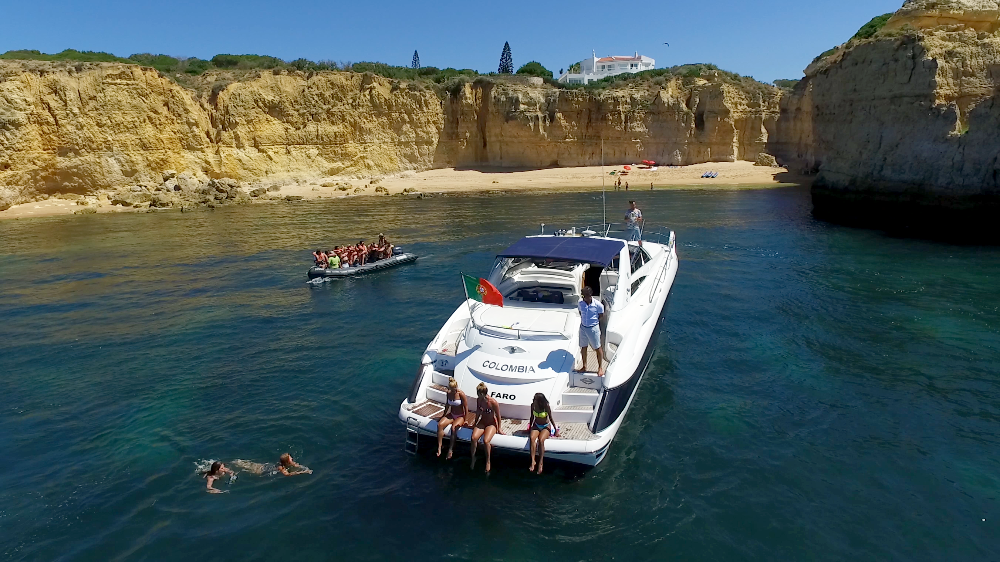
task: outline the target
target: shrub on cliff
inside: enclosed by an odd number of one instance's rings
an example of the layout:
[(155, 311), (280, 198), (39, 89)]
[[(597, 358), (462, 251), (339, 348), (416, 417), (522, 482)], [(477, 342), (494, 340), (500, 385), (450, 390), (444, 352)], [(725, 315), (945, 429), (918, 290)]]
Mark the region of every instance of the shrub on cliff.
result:
[(37, 50), (13, 50), (0, 54), (0, 59), (27, 60), (56, 61), (97, 62), (110, 62), (133, 63), (133, 61), (126, 59), (117, 57), (112, 54), (104, 52), (86, 51), (79, 51), (72, 49), (67, 49), (59, 53), (51, 54), (42, 53)]
[(888, 13), (875, 17), (859, 29), (859, 31), (851, 38), (855, 40), (871, 38), (883, 28), (892, 16), (894, 13)]
[(211, 60), (212, 64), (217, 68), (228, 69), (240, 68), (241, 69), (265, 69), (282, 68), (289, 65), (282, 60), (275, 57), (250, 54), (239, 55), (223, 54), (217, 54)]
[(516, 74), (521, 75), (527, 75), (550, 79), (553, 79), (553, 73), (536, 61), (532, 61), (523, 65), (517, 70)]
[(163, 73), (177, 72), (182, 63), (180, 59), (167, 55), (159, 54), (141, 53), (139, 54), (134, 54), (128, 57), (128, 59), (144, 66), (151, 67)]
[(778, 79), (773, 81), (773, 84), (777, 87), (783, 89), (792, 89), (801, 81), (796, 79)]

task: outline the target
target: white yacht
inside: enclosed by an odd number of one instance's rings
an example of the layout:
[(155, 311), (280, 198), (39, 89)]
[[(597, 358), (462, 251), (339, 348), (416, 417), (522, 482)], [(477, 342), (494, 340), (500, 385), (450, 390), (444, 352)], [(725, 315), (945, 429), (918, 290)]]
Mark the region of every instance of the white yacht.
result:
[[(476, 386), (483, 381), (500, 406), (502, 432), (492, 437), (493, 452), (529, 453), (527, 430), (530, 406), (535, 393), (540, 392), (548, 397), (559, 433), (546, 441), (546, 458), (593, 466), (602, 461), (626, 415), (654, 351), (662, 314), (678, 268), (674, 232), (660, 242), (629, 242), (615, 238), (577, 235), (574, 231), (562, 234), (524, 237), (499, 255), (487, 280), (501, 292), (503, 306), (489, 305), (469, 299), (458, 307), (426, 349), (408, 397), (399, 405), (399, 420), (407, 426), (407, 447), (414, 451), (419, 444), (419, 435), (436, 436), (438, 418), (442, 416), (449, 377), (454, 377), (470, 401), (470, 411), (476, 408)], [(580, 315), (578, 305), (583, 286), (589, 286), (606, 307), (601, 326), (605, 376), (597, 376), (597, 358), (591, 348), (584, 373), (579, 340)], [(471, 438), (471, 428), (458, 429), (457, 440), (467, 443)]]

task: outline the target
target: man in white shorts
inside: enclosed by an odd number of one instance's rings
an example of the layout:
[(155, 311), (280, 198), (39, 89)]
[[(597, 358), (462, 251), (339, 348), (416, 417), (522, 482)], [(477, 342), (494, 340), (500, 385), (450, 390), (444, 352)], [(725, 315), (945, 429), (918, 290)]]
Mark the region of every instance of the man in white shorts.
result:
[(582, 291), (583, 298), (579, 301), (578, 306), (581, 317), (581, 324), (579, 335), (582, 359), (582, 367), (581, 372), (587, 372), (587, 347), (593, 348), (596, 352), (598, 363), (598, 376), (604, 376), (604, 367), (603, 352), (601, 348), (601, 340), (600, 321), (604, 312), (604, 307), (600, 301), (593, 298), (593, 291), (590, 286), (585, 286)]

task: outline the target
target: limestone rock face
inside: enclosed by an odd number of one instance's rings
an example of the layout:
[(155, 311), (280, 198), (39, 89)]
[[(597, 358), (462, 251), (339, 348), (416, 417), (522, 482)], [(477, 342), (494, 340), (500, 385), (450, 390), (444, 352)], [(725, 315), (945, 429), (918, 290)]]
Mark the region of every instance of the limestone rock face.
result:
[(214, 169), (210, 138), (211, 126), (206, 114), (186, 92), (152, 70), (130, 65), (98, 64), (59, 68), (55, 65), (0, 62), (0, 185), (32, 188), (42, 192), (84, 192), (98, 188), (124, 186), (138, 182), (159, 180), (159, 171), (171, 167), (190, 169)]
[[(1000, 142), (996, 133), (1000, 128), (1000, 37), (965, 25), (940, 27), (896, 36), (890, 35), (848, 46), (820, 69), (810, 73), (781, 104), (781, 113), (768, 150), (789, 168), (818, 172), (813, 187), (813, 199), (817, 214), (847, 215), (874, 226), (905, 220), (912, 224), (946, 224), (988, 234), (994, 213), (1000, 210)], [(979, 6), (997, 2), (972, 2)]]
[(677, 78), (658, 89), (619, 89), (594, 92), (487, 83), (467, 84), (459, 94), (448, 98), (445, 110), (445, 126), (439, 143), (435, 167), (471, 165), (530, 167), (598, 165), (603, 157), (606, 164), (633, 163), (644, 159), (669, 164), (691, 164), (712, 161), (754, 160), (768, 139), (768, 131), (777, 121), (780, 93), (777, 89), (748, 93), (730, 85), (703, 81), (687, 85)]
[(926, 36), (885, 39), (860, 45), (846, 52), (841, 60), (820, 73), (806, 78), (793, 95), (781, 101), (781, 114), (770, 149), (782, 163), (818, 170), (822, 184), (852, 189), (880, 189), (947, 196), (979, 194), (996, 190), (1000, 183), (1000, 170), (996, 158), (998, 146), (995, 133), (1000, 111), (996, 89), (1000, 82), (996, 69), (1000, 60), (1000, 38), (989, 35), (980, 37), (973, 31), (955, 31)]
[(432, 167), (443, 120), (441, 101), (431, 90), (415, 90), (372, 75), (344, 73), (320, 73), (309, 79), (302, 75), (264, 73), (254, 80), (233, 83), (220, 92), (211, 113), (221, 172), (233, 178), (247, 179), (294, 171), (334, 175), (344, 173), (373, 174)]
[(906, 25), (919, 30), (946, 27), (970, 29), (979, 32), (992, 33), (1000, 29), (1000, 1), (994, 0), (907, 0), (901, 9), (895, 13), (886, 25), (887, 30), (903, 29)]
[[(597, 91), (562, 90), (526, 81), (476, 81), (439, 93), (424, 85), (403, 83), (367, 74), (341, 73), (261, 72), (234, 83), (219, 82), (210, 97), (201, 97), (147, 68), (121, 64), (74, 64), (0, 60), (0, 205), (48, 193), (84, 193), (148, 185), (140, 203), (151, 202), (151, 192), (161, 193), (156, 206), (172, 201), (166, 194), (204, 203), (244, 200), (221, 179), (247, 183), (274, 175), (368, 175), (451, 166), (531, 167), (597, 165), (603, 162), (614, 165), (652, 159), (669, 165), (757, 159), (778, 123), (780, 90), (762, 85), (750, 87), (720, 79), (674, 79), (640, 88)], [(126, 203), (137, 197), (116, 192), (117, 199)]]
[(756, 158), (755, 163), (756, 166), (779, 167), (775, 157), (772, 155), (765, 153), (759, 153)]

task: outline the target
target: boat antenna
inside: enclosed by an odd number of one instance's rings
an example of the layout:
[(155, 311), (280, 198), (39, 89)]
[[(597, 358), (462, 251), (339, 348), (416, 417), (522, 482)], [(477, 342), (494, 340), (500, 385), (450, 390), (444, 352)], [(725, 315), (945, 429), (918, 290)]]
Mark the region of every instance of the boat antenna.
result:
[(606, 190), (605, 183), (606, 181), (604, 169), (604, 141), (602, 135), (601, 142), (601, 155), (602, 153), (601, 162), (602, 188), (603, 223), (606, 229), (608, 228), (607, 222), (606, 209)]

